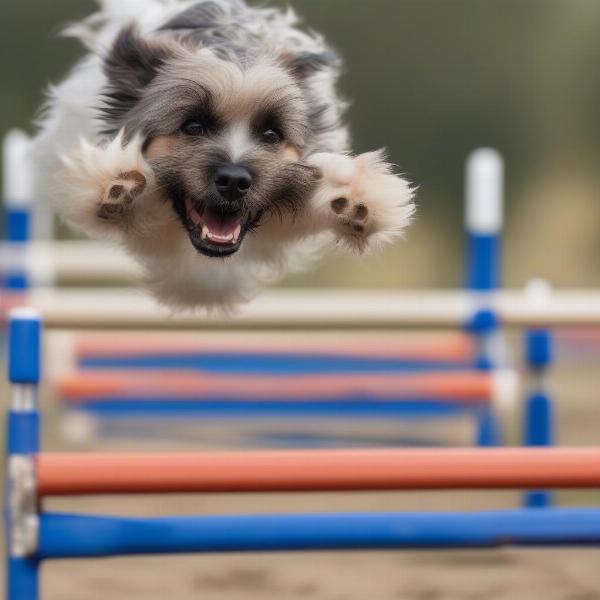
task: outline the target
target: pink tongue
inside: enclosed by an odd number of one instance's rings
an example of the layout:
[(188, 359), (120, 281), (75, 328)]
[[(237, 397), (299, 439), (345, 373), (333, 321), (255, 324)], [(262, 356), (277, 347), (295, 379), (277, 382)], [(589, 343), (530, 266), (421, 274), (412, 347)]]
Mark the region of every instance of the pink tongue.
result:
[(241, 223), (241, 215), (237, 214), (223, 216), (215, 213), (213, 211), (207, 210), (203, 216), (203, 225), (208, 228), (209, 237), (227, 238), (235, 234), (238, 227)]
[(188, 219), (194, 224), (194, 226), (201, 229), (202, 238), (211, 241), (212, 243), (228, 245), (237, 243), (241, 233), (242, 214), (238, 213), (224, 216), (210, 209), (206, 209), (201, 216), (195, 208), (190, 200), (186, 198), (186, 206)]

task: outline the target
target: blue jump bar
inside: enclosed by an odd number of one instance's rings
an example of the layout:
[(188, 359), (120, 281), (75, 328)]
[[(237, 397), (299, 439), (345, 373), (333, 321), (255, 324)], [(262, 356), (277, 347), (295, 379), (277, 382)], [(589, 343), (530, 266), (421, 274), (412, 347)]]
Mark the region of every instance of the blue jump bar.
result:
[(96, 369), (181, 369), (207, 371), (213, 373), (280, 374), (358, 373), (419, 372), (435, 370), (450, 371), (473, 367), (473, 362), (463, 361), (436, 361), (401, 359), (391, 359), (326, 355), (321, 356), (312, 354), (271, 354), (267, 353), (253, 354), (233, 352), (229, 353), (203, 353), (183, 354), (179, 353), (167, 354), (102, 357), (85, 357), (78, 360), (79, 367)]
[(282, 399), (266, 401), (255, 399), (245, 401), (213, 399), (209, 398), (198, 400), (183, 400), (172, 398), (153, 399), (117, 397), (108, 399), (92, 398), (74, 404), (66, 403), (65, 407), (103, 418), (126, 418), (130, 417), (159, 418), (171, 418), (200, 417), (222, 419), (258, 419), (270, 417), (359, 418), (381, 419), (385, 417), (422, 418), (430, 417), (435, 418), (446, 416), (451, 417), (466, 414), (477, 413), (485, 403), (462, 403), (458, 400), (445, 402), (415, 398), (397, 401), (376, 401), (360, 398), (349, 398), (338, 400), (332, 400), (325, 398), (309, 401)]
[(579, 509), (525, 509), (471, 513), (351, 513), (267, 515), (167, 517), (143, 519), (61, 514), (43, 514), (41, 519), (39, 559), (47, 559), (178, 553), (204, 553), (264, 551), (343, 550), (406, 548), (448, 548), (493, 547), (523, 545), (600, 545), (600, 509)]

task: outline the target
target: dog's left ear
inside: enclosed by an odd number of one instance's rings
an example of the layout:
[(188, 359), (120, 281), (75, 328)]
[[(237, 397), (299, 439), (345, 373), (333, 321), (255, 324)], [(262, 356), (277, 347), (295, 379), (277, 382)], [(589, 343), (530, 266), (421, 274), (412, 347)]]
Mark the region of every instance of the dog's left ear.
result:
[(102, 116), (109, 126), (109, 130), (118, 130), (125, 116), (137, 103), (140, 99), (144, 89), (156, 76), (164, 64), (171, 58), (176, 57), (178, 48), (174, 44), (170, 44), (163, 40), (149, 39), (141, 36), (135, 26), (127, 26), (121, 30), (105, 58), (103, 68), (107, 81), (107, 85), (104, 90), (104, 104), (101, 109)]
[(295, 77), (302, 80), (326, 69), (339, 69), (341, 66), (341, 60), (334, 51), (328, 50), (321, 53), (304, 52), (293, 54), (288, 54), (283, 57), (283, 63), (287, 70)]

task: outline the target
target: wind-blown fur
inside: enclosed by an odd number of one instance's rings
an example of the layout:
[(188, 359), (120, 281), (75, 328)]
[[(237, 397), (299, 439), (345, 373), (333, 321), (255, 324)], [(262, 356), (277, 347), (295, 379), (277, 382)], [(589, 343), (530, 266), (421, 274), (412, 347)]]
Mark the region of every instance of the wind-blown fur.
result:
[[(50, 190), (60, 214), (70, 226), (91, 236), (109, 238), (123, 245), (142, 265), (148, 286), (159, 300), (174, 307), (227, 306), (251, 297), (259, 285), (306, 265), (337, 240), (351, 250), (363, 251), (399, 238), (414, 212), (413, 191), (406, 181), (394, 174), (381, 151), (353, 157), (348, 153), (347, 131), (342, 121), (345, 105), (334, 90), (340, 69), (339, 59), (318, 35), (298, 29), (295, 14), (274, 9), (249, 7), (240, 0), (102, 0), (100, 11), (65, 31), (81, 40), (89, 52), (61, 84), (51, 89), (34, 146), (40, 191)], [(245, 187), (231, 196), (222, 183), (239, 180), (219, 179), (225, 165), (237, 167)]]

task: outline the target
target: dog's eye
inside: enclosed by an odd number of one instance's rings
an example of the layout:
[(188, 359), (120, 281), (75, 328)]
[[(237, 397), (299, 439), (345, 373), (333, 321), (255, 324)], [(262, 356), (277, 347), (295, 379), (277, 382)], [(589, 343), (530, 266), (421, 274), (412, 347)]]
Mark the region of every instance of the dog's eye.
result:
[(201, 136), (206, 134), (208, 130), (206, 123), (198, 119), (192, 119), (187, 121), (182, 125), (180, 129), (185, 135), (192, 136)]
[(271, 144), (275, 144), (279, 143), (283, 140), (283, 136), (281, 132), (277, 129), (273, 128), (267, 128), (262, 134), (262, 138), (265, 143)]

